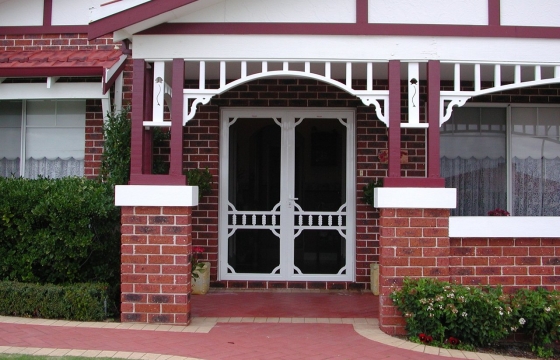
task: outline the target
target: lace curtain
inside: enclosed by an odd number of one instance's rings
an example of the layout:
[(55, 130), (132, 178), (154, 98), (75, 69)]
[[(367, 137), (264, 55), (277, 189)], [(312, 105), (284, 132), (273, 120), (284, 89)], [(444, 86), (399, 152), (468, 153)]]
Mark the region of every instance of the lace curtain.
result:
[(482, 159), (473, 158), (462, 158), (458, 157), (454, 158), (442, 157), (440, 162), (441, 168), (441, 176), (445, 178), (447, 188), (457, 188), (457, 208), (451, 211), (452, 216), (486, 216), (489, 211), (499, 207), (503, 209), (507, 208), (506, 195), (506, 184), (507, 178), (506, 163), (504, 158), (491, 159), (487, 157)]
[(513, 201), (513, 214), (521, 216), (560, 216), (560, 156), (553, 159), (535, 159), (531, 158), (521, 159), (514, 157), (512, 161)]
[[(499, 207), (503, 209), (507, 209), (506, 186), (507, 182), (505, 158), (492, 159), (488, 158), (481, 159), (471, 158), (467, 159), (442, 157), (440, 162), (441, 166), (441, 175), (445, 178), (446, 187), (457, 188), (457, 208), (451, 212), (453, 216), (486, 216), (488, 211)], [(520, 216), (560, 216), (560, 156), (553, 159), (512, 158), (513, 215)]]
[[(55, 158), (57, 159), (46, 159), (48, 158), (36, 159), (30, 158), (25, 160), (25, 174), (27, 178), (37, 178), (40, 176), (51, 178), (58, 178), (70, 176), (83, 176), (84, 172), (84, 160), (71, 158), (67, 159)], [(4, 158), (0, 160), (0, 176), (7, 177), (16, 176), (20, 176), (19, 171), (19, 159), (11, 160)]]
[(4, 157), (0, 159), (0, 177), (19, 177), (20, 175), (19, 168), (20, 160), (19, 158), (13, 159), (8, 159)]

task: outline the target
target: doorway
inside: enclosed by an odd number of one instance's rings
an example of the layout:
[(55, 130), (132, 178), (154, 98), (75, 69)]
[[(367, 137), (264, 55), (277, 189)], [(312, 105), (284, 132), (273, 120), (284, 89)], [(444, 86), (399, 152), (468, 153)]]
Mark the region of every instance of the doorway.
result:
[(354, 112), (349, 110), (298, 109), (223, 109), (221, 116), (221, 142), (219, 248), (219, 280), (316, 281), (353, 281), (355, 264), (355, 151)]

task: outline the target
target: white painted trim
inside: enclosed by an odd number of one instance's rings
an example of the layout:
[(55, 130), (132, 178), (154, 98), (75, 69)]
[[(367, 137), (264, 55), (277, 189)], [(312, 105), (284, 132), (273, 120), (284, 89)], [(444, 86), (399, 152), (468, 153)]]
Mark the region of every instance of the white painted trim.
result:
[(62, 83), (58, 82), (51, 85), (51, 88), (47, 88), (46, 83), (7, 83), (0, 84), (0, 100), (35, 99), (107, 99), (109, 96), (109, 91), (106, 95), (102, 93), (102, 87), (100, 82), (90, 83)]
[(455, 188), (396, 188), (380, 187), (374, 189), (374, 207), (379, 208), (410, 208), (433, 209), (456, 209), (457, 195)]
[(117, 185), (115, 188), (115, 206), (176, 206), (189, 207), (198, 205), (198, 186), (175, 186), (141, 185)]
[(507, 216), (474, 216), (470, 217), (463, 216), (459, 217), (449, 217), (449, 236), (453, 238), (465, 237), (486, 238), (554, 238), (560, 238), (560, 217), (529, 217)]
[[(311, 62), (318, 61), (371, 62), (392, 60), (411, 61), (437, 60), (466, 63), (470, 62), (515, 63), (557, 64), (560, 57), (560, 40), (554, 39), (479, 38), (422, 36), (348, 36), (326, 35), (220, 35), (133, 35), (133, 57), (137, 59), (166, 59), (181, 58), (188, 60), (226, 61), (230, 60), (263, 61), (307, 61)], [(274, 44), (274, 46), (262, 46), (262, 44)]]

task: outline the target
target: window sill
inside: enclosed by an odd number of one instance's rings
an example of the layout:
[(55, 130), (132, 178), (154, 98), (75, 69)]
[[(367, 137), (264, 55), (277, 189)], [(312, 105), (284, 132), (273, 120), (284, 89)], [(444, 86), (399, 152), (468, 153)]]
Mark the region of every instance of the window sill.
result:
[(459, 217), (449, 217), (449, 236), (452, 238), (533, 238), (560, 238), (560, 227), (557, 225), (560, 224), (560, 217), (538, 217), (504, 216), (478, 216), (466, 217), (463, 216)]

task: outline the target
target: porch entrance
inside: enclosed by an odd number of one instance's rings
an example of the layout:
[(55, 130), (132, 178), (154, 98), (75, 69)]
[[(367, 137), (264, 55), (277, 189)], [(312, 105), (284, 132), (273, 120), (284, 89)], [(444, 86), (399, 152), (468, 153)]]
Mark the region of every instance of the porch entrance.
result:
[(354, 113), (349, 110), (277, 109), (223, 109), (221, 116), (221, 145), (219, 251), (219, 280), (311, 281), (353, 281), (355, 257), (355, 208)]

